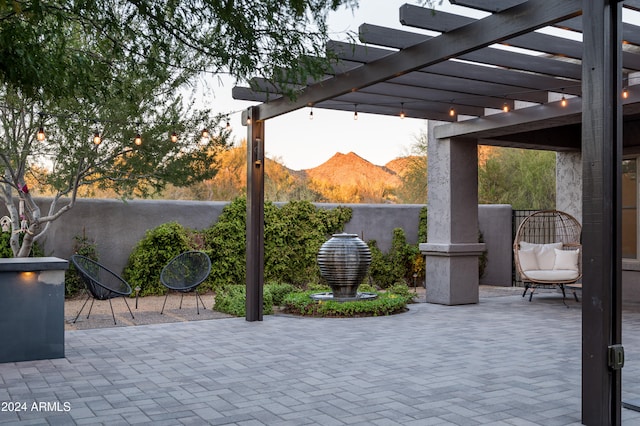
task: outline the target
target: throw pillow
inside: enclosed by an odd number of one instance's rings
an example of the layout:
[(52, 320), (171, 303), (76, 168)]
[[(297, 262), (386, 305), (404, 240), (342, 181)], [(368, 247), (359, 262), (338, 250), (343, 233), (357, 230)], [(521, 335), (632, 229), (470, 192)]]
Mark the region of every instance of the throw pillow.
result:
[(571, 270), (578, 271), (579, 250), (561, 250), (555, 249), (555, 260), (553, 268), (555, 270)]
[(535, 270), (539, 270), (535, 252), (531, 249), (526, 250), (518, 250), (518, 257), (521, 270), (526, 271)]
[(562, 242), (556, 243), (540, 244), (530, 243), (523, 241), (520, 244), (520, 248), (525, 250), (532, 249), (537, 257), (538, 269), (543, 270), (552, 270), (554, 265), (555, 258), (555, 254), (554, 249), (562, 249), (563, 244)]

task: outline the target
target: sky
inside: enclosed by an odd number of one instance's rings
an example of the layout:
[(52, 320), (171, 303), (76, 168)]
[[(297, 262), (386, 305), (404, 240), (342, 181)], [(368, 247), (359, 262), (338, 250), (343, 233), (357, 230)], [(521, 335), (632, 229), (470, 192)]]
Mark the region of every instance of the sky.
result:
[[(359, 113), (357, 122), (353, 118), (353, 113), (320, 109), (313, 109), (313, 120), (309, 119), (310, 108), (306, 108), (266, 121), (265, 128), (265, 149), (267, 157), (275, 159), (293, 170), (309, 169), (320, 165), (332, 157), (336, 152), (347, 153), (352, 152), (377, 165), (383, 165), (398, 157), (409, 155), (412, 147), (422, 132), (426, 134), (427, 124), (426, 120), (396, 117)], [(356, 33), (359, 26), (365, 23), (397, 28), (403, 28), (398, 19), (400, 6), (406, 3), (417, 4), (415, 0), (361, 0), (358, 10), (341, 9), (329, 15), (329, 26), (333, 40), (347, 40), (346, 32)], [(230, 93), (234, 82), (223, 82), (224, 86), (215, 86), (212, 100), (214, 110), (224, 113), (231, 111), (241, 111), (257, 103), (233, 100)], [(238, 142), (246, 137), (246, 127), (242, 126), (239, 112), (231, 116), (230, 123), (233, 127), (233, 135)], [(449, 11), (457, 9), (445, 0), (443, 5), (435, 8)]]

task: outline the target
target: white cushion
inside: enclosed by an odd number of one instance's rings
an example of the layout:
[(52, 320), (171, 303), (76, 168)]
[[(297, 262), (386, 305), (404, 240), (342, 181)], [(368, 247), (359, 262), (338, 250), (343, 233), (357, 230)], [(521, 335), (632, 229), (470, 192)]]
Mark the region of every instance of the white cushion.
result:
[(578, 271), (579, 250), (561, 250), (555, 249), (555, 260), (553, 268), (555, 270), (571, 270)]
[(535, 253), (533, 249), (528, 249), (526, 250), (522, 249), (518, 251), (518, 258), (521, 270), (535, 270), (539, 269), (538, 267), (537, 258)]
[(574, 280), (579, 276), (578, 271), (574, 270), (533, 270), (529, 271), (524, 271), (524, 273), (529, 279), (541, 281), (546, 281), (551, 283), (563, 281)]
[(555, 260), (555, 249), (562, 249), (563, 244), (562, 242), (556, 243), (543, 244), (539, 244), (529, 243), (525, 241), (521, 241), (519, 244), (521, 249), (525, 250), (532, 249), (536, 255), (538, 267), (538, 269), (545, 270), (552, 270), (554, 266)]

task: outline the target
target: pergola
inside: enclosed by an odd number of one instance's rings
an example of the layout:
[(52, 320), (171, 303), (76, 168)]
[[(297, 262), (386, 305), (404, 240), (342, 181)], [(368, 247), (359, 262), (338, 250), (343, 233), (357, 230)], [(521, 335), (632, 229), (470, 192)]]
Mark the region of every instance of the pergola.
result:
[[(254, 89), (235, 87), (234, 98), (262, 102), (248, 109), (243, 119), (248, 120), (247, 281), (247, 321), (262, 320), (264, 168), (264, 128), (266, 120), (307, 106), (427, 119), (439, 124), (430, 126), (428, 154), (429, 167), (428, 242), (420, 247), (427, 257), (427, 291), (433, 303), (454, 304), (478, 302), (477, 259), (483, 245), (477, 243), (477, 144), (482, 144), (581, 153), (582, 184), (583, 272), (582, 422), (586, 424), (621, 424), (621, 372), (623, 356), (621, 341), (621, 172), (622, 150), (640, 143), (633, 138), (640, 123), (640, 90), (635, 90), (634, 72), (640, 71), (640, 27), (622, 21), (622, 9), (640, 10), (640, 0), (611, 1), (601, 0), (451, 0), (456, 4), (491, 13), (483, 19), (474, 19), (410, 5), (400, 7), (400, 21), (407, 27), (426, 29), (440, 33), (436, 36), (363, 24), (358, 31), (362, 44), (328, 43), (338, 60), (330, 74), (301, 88), (294, 101), (282, 95), (279, 89), (266, 81), (254, 80)], [(561, 36), (563, 30), (582, 34), (582, 40)], [(552, 34), (535, 31), (550, 26), (562, 30)], [(524, 49), (499, 49), (498, 44)]]

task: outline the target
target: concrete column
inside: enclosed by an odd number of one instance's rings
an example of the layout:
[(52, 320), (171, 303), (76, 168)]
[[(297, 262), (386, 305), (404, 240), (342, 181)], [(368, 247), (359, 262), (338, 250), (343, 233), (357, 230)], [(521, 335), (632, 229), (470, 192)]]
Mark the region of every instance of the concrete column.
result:
[(558, 152), (556, 155), (556, 209), (562, 211), (569, 213), (582, 223), (582, 156), (580, 152)]
[(478, 174), (477, 141), (472, 139), (448, 139), (438, 140), (432, 139), (430, 130), (428, 148), (428, 242), (419, 246), (426, 259), (426, 301), (432, 303), (451, 305), (477, 303), (479, 299), (478, 257), (484, 249), (484, 244), (478, 243)]

